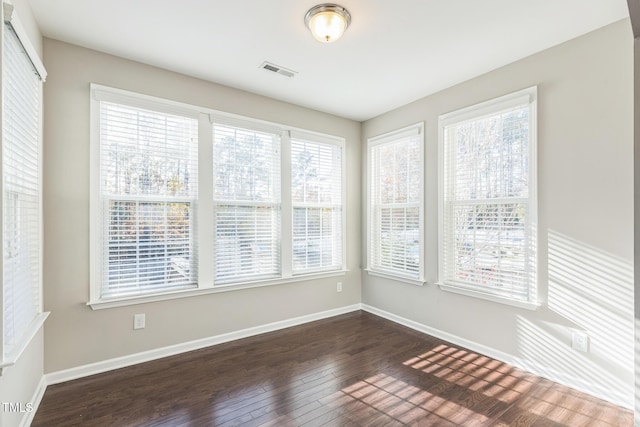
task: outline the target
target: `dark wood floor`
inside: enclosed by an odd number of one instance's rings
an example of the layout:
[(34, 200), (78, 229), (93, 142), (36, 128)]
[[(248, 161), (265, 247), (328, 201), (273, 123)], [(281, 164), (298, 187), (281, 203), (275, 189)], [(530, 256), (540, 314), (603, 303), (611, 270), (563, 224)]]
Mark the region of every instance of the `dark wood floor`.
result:
[(385, 426), (405, 425), (428, 426), (633, 426), (631, 412), (470, 351), (417, 332), (364, 312), (355, 312), (303, 325), (48, 387), (32, 426)]

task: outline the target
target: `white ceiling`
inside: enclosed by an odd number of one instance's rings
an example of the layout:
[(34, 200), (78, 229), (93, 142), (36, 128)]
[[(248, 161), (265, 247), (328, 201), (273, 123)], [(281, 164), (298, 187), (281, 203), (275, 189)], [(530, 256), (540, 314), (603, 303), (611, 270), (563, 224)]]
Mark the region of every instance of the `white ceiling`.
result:
[[(56, 0), (28, 0), (44, 36), (86, 47), (359, 121), (365, 120), (420, 98), (629, 16), (625, 0), (340, 0), (340, 4), (350, 11), (353, 21), (342, 39), (332, 44), (323, 44), (313, 39), (302, 21), (307, 10), (322, 1), (307, 0)], [(265, 60), (299, 72), (294, 78), (287, 78), (258, 68)]]

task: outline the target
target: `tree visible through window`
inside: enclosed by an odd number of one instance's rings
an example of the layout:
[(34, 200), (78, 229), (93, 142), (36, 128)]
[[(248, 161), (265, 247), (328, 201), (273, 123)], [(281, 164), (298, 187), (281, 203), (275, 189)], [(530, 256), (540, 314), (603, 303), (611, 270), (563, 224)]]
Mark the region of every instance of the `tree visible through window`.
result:
[(419, 125), (369, 140), (369, 177), (370, 181), (369, 244), (369, 269), (373, 271), (385, 272), (422, 281), (423, 213), (423, 147), (422, 126)]
[(441, 267), (444, 283), (506, 298), (527, 302), (535, 300), (535, 232), (534, 228), (535, 186), (530, 172), (535, 160), (534, 120), (532, 102), (536, 93), (528, 92), (480, 107), (475, 115), (469, 109), (459, 113), (451, 113), (441, 118), (443, 163), (441, 167), (442, 193)]
[(108, 102), (101, 102), (100, 152), (101, 192), (103, 199), (104, 218), (103, 297), (119, 296), (194, 286), (197, 280), (195, 258), (193, 204), (197, 196), (197, 120)]
[(168, 298), (183, 291), (252, 286), (299, 280), (306, 275), (343, 274), (343, 139), (224, 114), (203, 108), (91, 84), (92, 135), (91, 148), (91, 280), (90, 305), (99, 307), (128, 304), (142, 297)]
[(280, 274), (280, 141), (279, 135), (215, 123), (213, 131), (214, 157), (214, 193), (216, 236), (216, 280), (221, 283), (242, 280), (275, 277)]
[(342, 158), (341, 147), (336, 144), (322, 143), (293, 137), (291, 144), (291, 164), (292, 170), (291, 179), (293, 215), (293, 272), (298, 273), (340, 268), (342, 264)]

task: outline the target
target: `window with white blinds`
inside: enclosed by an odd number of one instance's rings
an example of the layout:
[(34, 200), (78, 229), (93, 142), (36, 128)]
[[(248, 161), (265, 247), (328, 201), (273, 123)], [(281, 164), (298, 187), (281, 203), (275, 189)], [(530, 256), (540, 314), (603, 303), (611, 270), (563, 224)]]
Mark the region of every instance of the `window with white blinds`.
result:
[(343, 240), (342, 229), (342, 150), (340, 145), (309, 140), (293, 135), (291, 141), (291, 192), (293, 215), (293, 274), (341, 268)]
[(344, 274), (343, 211), (343, 139), (218, 112), (204, 108), (93, 84), (91, 88), (91, 277), (90, 306), (95, 309), (181, 296), (193, 291), (217, 292), (230, 289), (298, 281), (310, 277)]
[(423, 277), (424, 252), (423, 211), (423, 124), (418, 124), (401, 130), (370, 139), (368, 151), (369, 171), (369, 263), (368, 268), (371, 272), (375, 272), (422, 281)]
[(281, 270), (281, 221), (280, 132), (255, 130), (249, 127), (219, 123), (213, 123), (213, 174), (214, 178), (215, 246), (216, 283), (229, 283), (279, 277)]
[(194, 118), (165, 112), (161, 109), (141, 108), (126, 103), (101, 100), (99, 104), (99, 171), (102, 226), (100, 232), (101, 246), (99, 250), (101, 293), (103, 299), (197, 287), (197, 270), (195, 205), (198, 187), (198, 121)]
[(536, 303), (536, 183), (535, 179), (536, 161), (536, 87), (440, 117), (440, 204), (441, 212), (440, 235), (440, 283), (446, 289), (493, 299), (526, 303)]
[[(3, 233), (3, 320), (2, 360), (6, 364), (13, 363), (43, 321), (41, 294), (41, 153), (41, 130), (42, 82), (46, 74), (38, 58), (31, 58), (28, 52), (31, 45), (16, 33), (15, 20), (4, 24), (4, 36), (2, 60), (2, 187), (3, 207), (2, 211)], [(5, 9), (5, 19), (9, 19), (12, 11)]]

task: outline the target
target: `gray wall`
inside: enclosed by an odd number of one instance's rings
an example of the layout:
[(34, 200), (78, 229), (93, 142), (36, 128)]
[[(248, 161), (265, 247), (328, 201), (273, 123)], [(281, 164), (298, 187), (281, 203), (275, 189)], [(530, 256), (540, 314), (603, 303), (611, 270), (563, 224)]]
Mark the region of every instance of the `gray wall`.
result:
[[(366, 150), (366, 138), (420, 121), (426, 121), (426, 276), (429, 283), (421, 287), (363, 275), (363, 303), (495, 350), (534, 368), (537, 372), (630, 407), (633, 403), (633, 130), (633, 50), (630, 23), (624, 20), (369, 120), (363, 124), (363, 150)], [(437, 140), (438, 115), (534, 85), (538, 86), (539, 285), (543, 306), (535, 312), (441, 291), (434, 283), (437, 277)], [(591, 339), (590, 353), (578, 353), (571, 349), (571, 329), (587, 331)]]
[[(306, 109), (300, 107), (45, 38), (44, 43), (45, 62), (49, 75), (45, 92), (44, 212), (45, 216), (44, 255), (45, 309), (52, 311), (45, 328), (45, 372), (52, 372), (140, 352), (358, 303), (361, 299), (360, 255), (360, 204), (360, 168), (351, 166), (346, 169), (347, 189), (347, 276), (249, 289), (94, 311), (85, 305), (89, 297), (89, 87), (91, 82), (339, 136), (346, 138), (346, 160), (349, 165), (357, 164), (360, 154), (360, 123)], [(147, 325), (145, 330), (132, 330), (132, 321), (134, 313), (146, 313)], [(336, 281), (343, 281), (344, 292), (336, 293)]]

